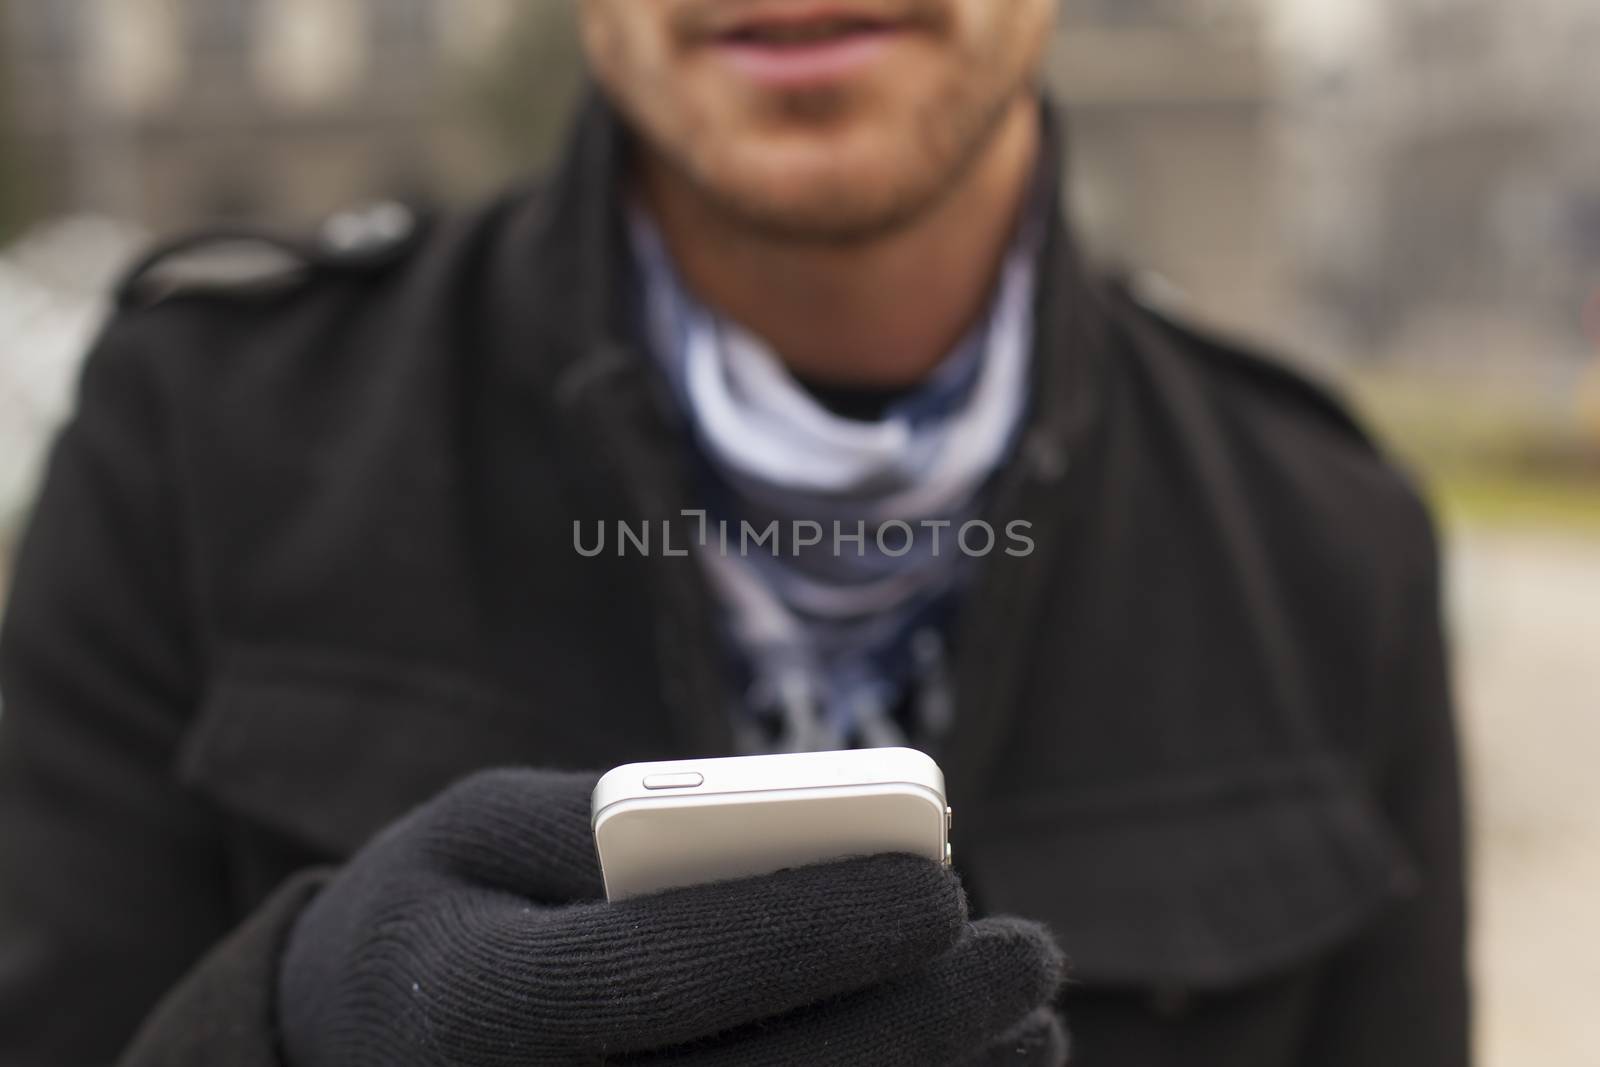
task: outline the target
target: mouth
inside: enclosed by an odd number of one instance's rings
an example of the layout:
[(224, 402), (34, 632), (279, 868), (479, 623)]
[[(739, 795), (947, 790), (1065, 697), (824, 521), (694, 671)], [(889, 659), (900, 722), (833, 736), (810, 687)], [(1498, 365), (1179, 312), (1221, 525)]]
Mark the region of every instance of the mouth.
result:
[(744, 76), (767, 87), (790, 89), (825, 86), (860, 74), (895, 44), (909, 36), (916, 27), (907, 21), (833, 8), (777, 9), (764, 13), (747, 13), (728, 25), (718, 27), (709, 37), (710, 44)]
[(893, 31), (898, 27), (887, 20), (851, 14), (822, 14), (809, 17), (772, 17), (742, 22), (719, 34), (717, 39), (726, 43), (768, 47), (776, 49), (805, 47), (834, 43), (862, 36), (874, 36)]

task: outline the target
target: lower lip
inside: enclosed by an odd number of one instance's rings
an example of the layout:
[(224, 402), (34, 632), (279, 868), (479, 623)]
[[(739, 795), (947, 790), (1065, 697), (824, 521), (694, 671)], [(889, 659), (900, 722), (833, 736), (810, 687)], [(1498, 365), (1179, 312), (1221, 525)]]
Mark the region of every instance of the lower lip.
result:
[(801, 88), (827, 85), (856, 75), (876, 61), (905, 35), (901, 31), (888, 30), (854, 34), (814, 43), (778, 46), (742, 41), (718, 41), (715, 47), (737, 71), (752, 81), (771, 88)]

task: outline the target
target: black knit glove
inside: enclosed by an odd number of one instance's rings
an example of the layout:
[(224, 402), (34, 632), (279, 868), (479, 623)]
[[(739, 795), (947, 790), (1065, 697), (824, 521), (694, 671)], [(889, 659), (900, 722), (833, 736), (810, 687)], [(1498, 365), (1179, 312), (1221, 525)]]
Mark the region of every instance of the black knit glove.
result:
[(292, 933), (279, 978), (279, 1013), (284, 1049), (290, 1067), (539, 1067), (546, 1064), (873, 1065), (1059, 1064), (1065, 1057), (1060, 1025), (1048, 1008), (1059, 981), (1060, 957), (1046, 931), (1012, 919), (969, 923), (955, 877), (933, 863), (907, 856), (878, 856), (606, 904), (590, 832), (589, 799), (594, 777), (498, 770), (471, 778), (394, 825), (355, 857), (308, 908)]

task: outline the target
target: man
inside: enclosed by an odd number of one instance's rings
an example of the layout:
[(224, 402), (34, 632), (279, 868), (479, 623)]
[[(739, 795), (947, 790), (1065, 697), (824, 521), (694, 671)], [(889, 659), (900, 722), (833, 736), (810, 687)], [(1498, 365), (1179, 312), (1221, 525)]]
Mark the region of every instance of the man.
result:
[[(884, 1064), (1061, 1063), (1132, 1065), (1460, 1065), (1468, 1062), (1458, 787), (1431, 526), (1413, 494), (1333, 401), (1274, 365), (1191, 331), (1083, 271), (1056, 207), (1061, 147), (1037, 86), (1049, 0), (585, 0), (581, 25), (598, 86), (558, 176), (462, 220), (410, 232), (394, 211), (338, 222), (322, 246), (258, 244), (286, 262), (248, 282), (202, 288), (177, 278), (186, 250), (169, 249), (135, 272), (90, 366), (18, 566), (0, 674), (0, 1059), (8, 1064), (483, 1065), (547, 1063)], [(601, 901), (586, 818), (591, 772), (628, 760), (902, 742), (930, 749), (948, 772), (961, 880), (911, 857), (873, 857), (610, 905)], [(637, 541), (595, 543), (623, 522)]]

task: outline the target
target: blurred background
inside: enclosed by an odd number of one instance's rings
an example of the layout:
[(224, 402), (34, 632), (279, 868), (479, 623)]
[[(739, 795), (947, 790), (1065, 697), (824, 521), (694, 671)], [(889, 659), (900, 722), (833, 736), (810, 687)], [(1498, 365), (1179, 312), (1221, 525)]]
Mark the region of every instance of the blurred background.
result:
[[(1096, 257), (1142, 275), (1196, 318), (1273, 347), (1353, 394), (1367, 418), (1427, 482), (1450, 535), (1451, 608), (1475, 817), (1476, 966), (1485, 1064), (1563, 1067), (1598, 1063), (1592, 1013), (1600, 1001), (1600, 794), (1592, 764), (1600, 752), (1600, 62), (1600, 4), (1575, 0), (1067, 0), (1051, 71), (1071, 119), (1074, 209)], [(387, 197), (460, 204), (547, 160), (581, 78), (570, 0), (0, 0), (0, 586), (52, 430), (68, 411), (77, 364), (104, 311), (104, 292), (120, 266), (151, 237), (220, 219), (307, 228), (338, 209)]]

